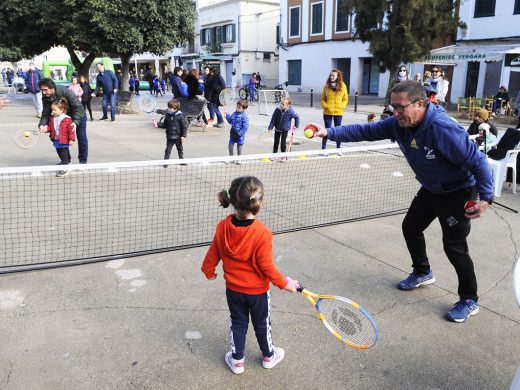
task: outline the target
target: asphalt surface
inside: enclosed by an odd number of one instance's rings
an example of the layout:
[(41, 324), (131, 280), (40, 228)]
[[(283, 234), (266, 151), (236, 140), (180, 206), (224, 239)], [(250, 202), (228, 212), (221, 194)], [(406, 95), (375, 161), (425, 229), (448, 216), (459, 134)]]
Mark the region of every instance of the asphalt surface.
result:
[[(502, 195), (484, 217), (473, 222), (469, 242), (479, 284), (480, 313), (461, 325), (448, 322), (445, 317), (447, 310), (458, 300), (456, 274), (443, 252), (440, 227), (436, 221), (425, 231), (430, 259), (437, 280), (435, 284), (410, 292), (399, 291), (395, 285), (410, 272), (410, 261), (401, 232), (401, 215), (274, 236), (274, 258), (279, 269), (314, 291), (346, 296), (366, 307), (373, 314), (381, 334), (379, 342), (369, 350), (358, 351), (340, 344), (322, 325), (305, 298), (272, 288), (272, 315), (274, 343), (286, 350), (285, 360), (272, 370), (263, 369), (253, 330), (248, 333), (245, 373), (239, 376), (231, 374), (222, 357), (229, 349), (229, 318), (221, 269), (217, 281), (208, 282), (199, 270), (206, 247), (72, 267), (4, 275), (0, 275), (0, 389), (410, 389), (508, 389), (520, 361), (520, 310), (513, 299), (511, 275), (515, 261), (520, 255), (520, 215), (500, 207), (500, 203), (519, 210), (520, 198), (505, 187)], [(115, 123), (95, 121), (88, 123), (90, 162), (126, 161), (160, 159), (164, 149), (164, 133), (151, 127), (151, 117), (141, 114), (118, 115)], [(32, 104), (26, 95), (16, 95), (8, 106), (0, 111), (0, 133), (5, 141), (0, 144), (1, 167), (54, 164), (58, 158), (49, 142), (40, 142), (32, 150), (17, 149), (12, 141), (15, 131), (36, 126)], [(185, 146), (186, 158), (225, 155), (228, 132), (226, 128), (192, 129)], [(248, 109), (252, 127), (244, 153), (268, 152), (271, 147), (258, 136), (267, 128), (269, 117), (256, 114), (254, 106)], [(360, 105), (356, 114), (349, 105), (343, 123), (365, 122), (367, 113), (381, 111), (380, 101)], [(295, 104), (303, 122), (321, 121), (321, 109), (308, 107)], [(316, 149), (318, 144), (299, 138), (295, 150)]]

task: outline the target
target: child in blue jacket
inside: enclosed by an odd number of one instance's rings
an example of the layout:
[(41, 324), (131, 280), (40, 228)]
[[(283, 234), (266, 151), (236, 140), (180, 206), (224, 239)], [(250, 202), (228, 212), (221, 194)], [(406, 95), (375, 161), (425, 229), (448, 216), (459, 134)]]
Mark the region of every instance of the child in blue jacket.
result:
[(154, 76), (153, 81), (153, 83), (154, 93), (156, 97), (160, 94), (161, 96), (164, 94), (162, 94), (160, 81), (157, 76)]
[[(234, 155), (234, 144), (237, 143), (237, 155), (241, 155), (246, 133), (248, 129), (249, 125), (249, 121), (247, 113), (245, 111), (248, 107), (249, 104), (247, 100), (239, 100), (236, 107), (236, 111), (232, 114), (225, 113), (226, 120), (231, 124), (229, 143), (228, 148), (230, 157)], [(238, 160), (236, 163), (239, 164)]]
[(294, 118), (294, 127), (298, 128), (300, 124), (300, 120), (299, 116), (291, 105), (292, 103), (291, 98), (283, 98), (280, 103), (280, 106), (275, 109), (268, 127), (269, 132), (274, 128), (275, 130), (274, 138), (273, 153), (277, 153), (279, 144), (281, 139), (281, 144), (280, 148), (282, 153), (286, 151), (286, 141), (288, 132), (291, 128), (291, 123)]

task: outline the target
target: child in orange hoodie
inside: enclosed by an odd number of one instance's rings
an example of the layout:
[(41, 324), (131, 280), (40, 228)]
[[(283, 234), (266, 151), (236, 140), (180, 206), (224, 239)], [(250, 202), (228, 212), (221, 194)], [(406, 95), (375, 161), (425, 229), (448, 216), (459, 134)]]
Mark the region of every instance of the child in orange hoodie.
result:
[(219, 202), (225, 209), (231, 204), (236, 210), (236, 214), (231, 214), (217, 225), (215, 236), (202, 265), (202, 271), (210, 281), (218, 277), (214, 270), (222, 258), (224, 277), (226, 281), (226, 294), (231, 320), (231, 350), (225, 356), (225, 361), (233, 373), (240, 374), (244, 372), (244, 357), (246, 337), (250, 314), (258, 343), (263, 355), (263, 367), (267, 369), (275, 367), (284, 357), (285, 353), (283, 349), (273, 345), (271, 332), (270, 307), (270, 282), (280, 288), (294, 293), (299, 284), (281, 274), (273, 263), (272, 248), (272, 233), (255, 217), (261, 209), (264, 193), (263, 183), (257, 178), (250, 175), (233, 179), (230, 189), (219, 192)]

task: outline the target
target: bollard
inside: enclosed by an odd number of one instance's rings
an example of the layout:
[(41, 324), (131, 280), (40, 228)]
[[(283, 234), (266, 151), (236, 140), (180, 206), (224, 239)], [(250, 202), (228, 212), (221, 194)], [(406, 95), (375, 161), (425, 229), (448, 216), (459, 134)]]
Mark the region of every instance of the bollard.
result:
[(357, 112), (357, 103), (358, 97), (358, 93), (356, 90), (355, 94), (354, 105), (355, 103), (354, 108), (354, 112)]
[(311, 89), (310, 92), (310, 107), (313, 107), (313, 89)]

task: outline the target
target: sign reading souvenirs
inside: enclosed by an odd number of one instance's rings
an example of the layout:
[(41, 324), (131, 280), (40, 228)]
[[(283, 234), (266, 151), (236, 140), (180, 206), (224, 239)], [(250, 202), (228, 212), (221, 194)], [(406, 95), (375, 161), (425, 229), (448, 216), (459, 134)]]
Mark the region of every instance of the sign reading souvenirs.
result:
[(459, 54), (438, 54), (427, 56), (424, 59), (425, 62), (435, 62), (456, 61), (477, 61), (496, 60), (496, 53), (489, 53), (491, 54), (483, 53), (461, 53)]

